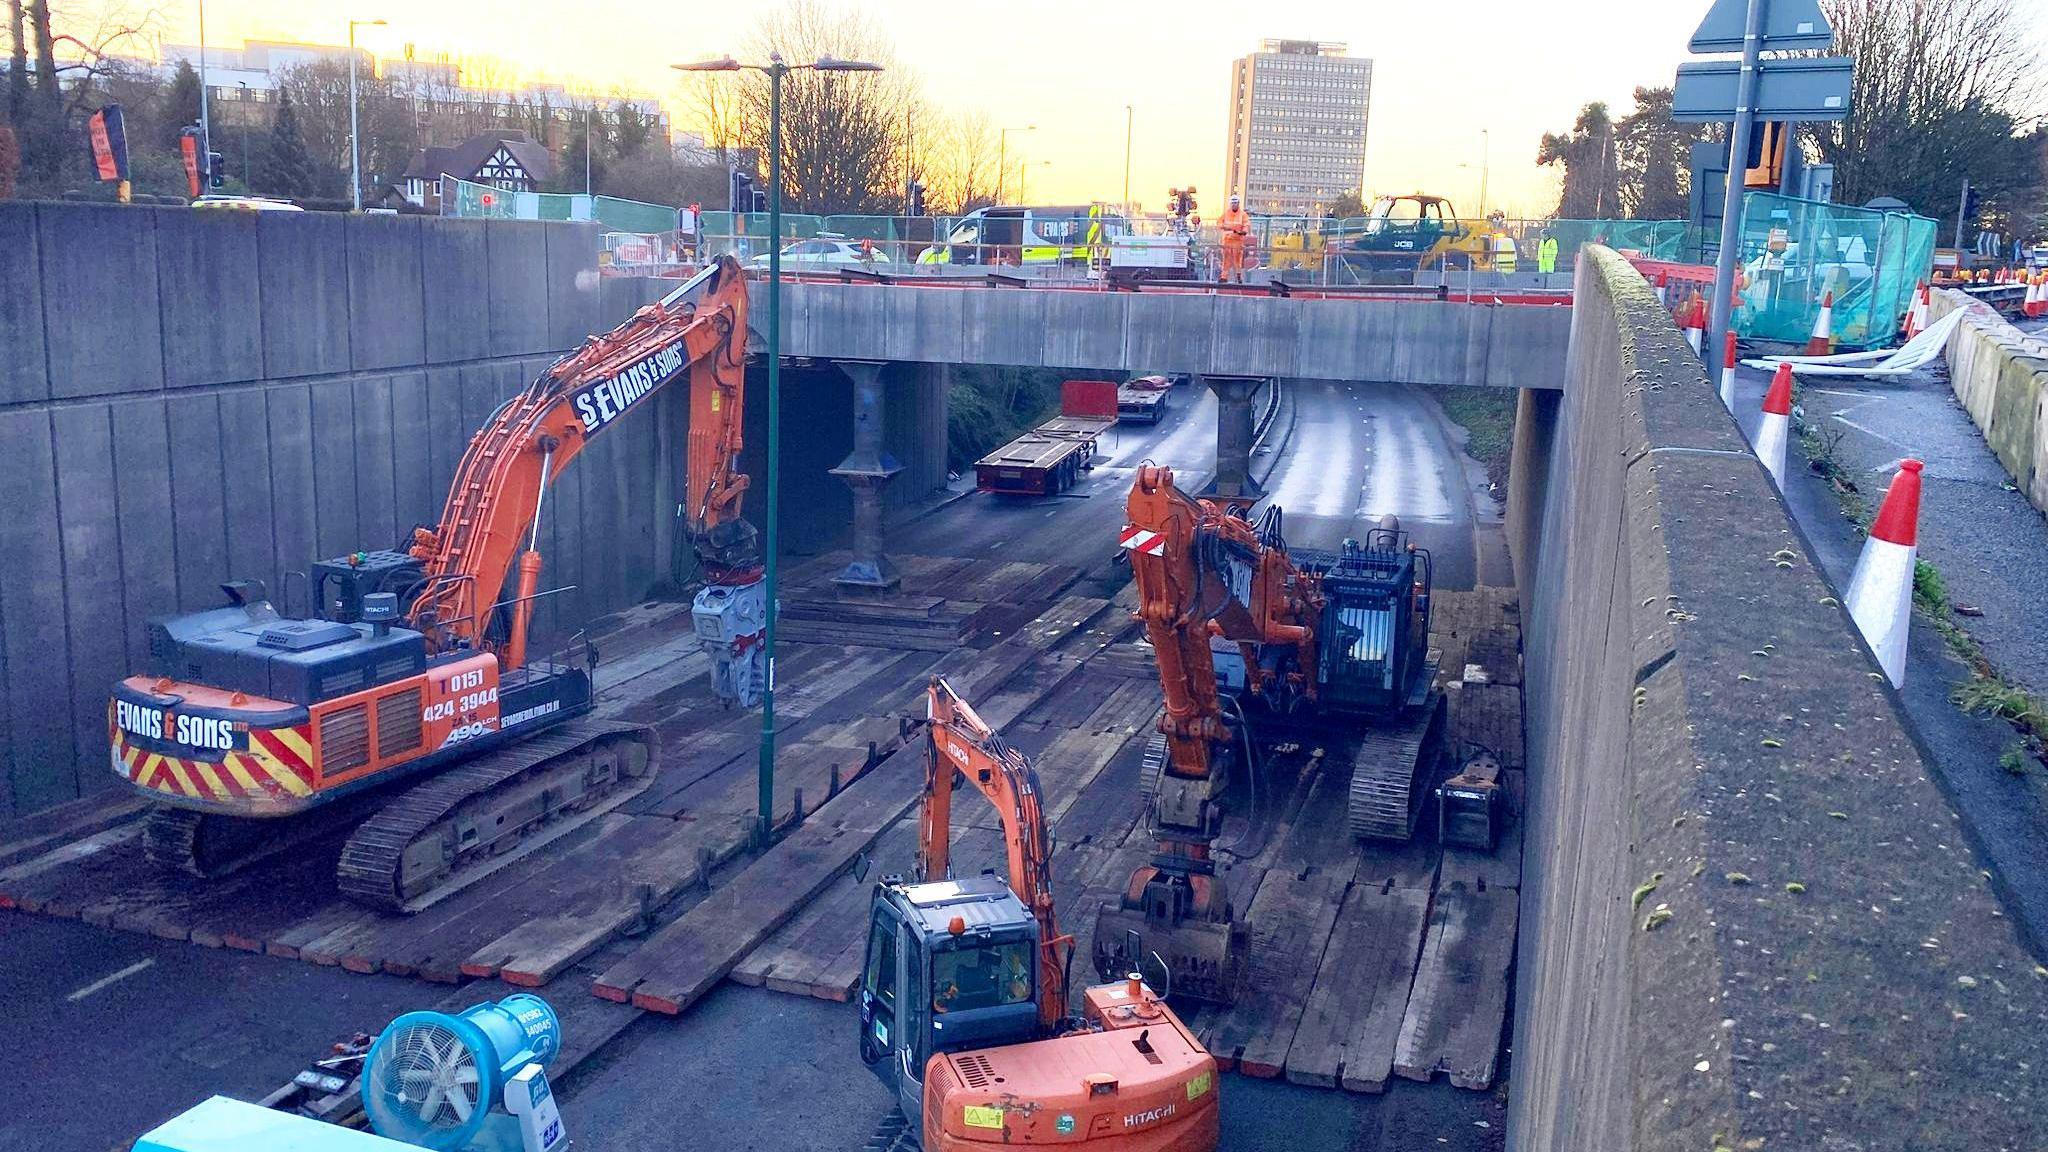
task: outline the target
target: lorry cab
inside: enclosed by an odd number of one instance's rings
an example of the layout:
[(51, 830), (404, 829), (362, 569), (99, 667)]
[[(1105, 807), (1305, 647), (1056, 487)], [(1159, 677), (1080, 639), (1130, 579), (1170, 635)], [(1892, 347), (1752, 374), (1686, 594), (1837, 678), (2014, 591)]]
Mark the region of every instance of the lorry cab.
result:
[(999, 876), (986, 876), (913, 884), (886, 877), (875, 888), (859, 993), (861, 1058), (893, 1089), (913, 1131), (920, 1127), (927, 1065), (937, 1055), (963, 1049), (980, 1049), (1032, 1040), (1038, 1036), (1037, 986), (1040, 945), (1037, 921)]

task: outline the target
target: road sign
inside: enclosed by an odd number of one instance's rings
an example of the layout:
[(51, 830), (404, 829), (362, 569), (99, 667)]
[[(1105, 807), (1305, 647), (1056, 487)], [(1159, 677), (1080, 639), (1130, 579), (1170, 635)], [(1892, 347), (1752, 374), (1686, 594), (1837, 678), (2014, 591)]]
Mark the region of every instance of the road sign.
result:
[[(1753, 118), (1760, 120), (1840, 120), (1848, 114), (1853, 62), (1845, 57), (1770, 59), (1759, 69)], [(1690, 62), (1679, 65), (1672, 102), (1672, 120), (1679, 122), (1729, 122), (1735, 117), (1741, 66), (1739, 60)]]
[[(1833, 33), (1816, 0), (1771, 0), (1765, 17), (1761, 51), (1828, 49), (1833, 43)], [(1697, 54), (1742, 51), (1749, 0), (1716, 0), (1689, 43), (1690, 52)]]

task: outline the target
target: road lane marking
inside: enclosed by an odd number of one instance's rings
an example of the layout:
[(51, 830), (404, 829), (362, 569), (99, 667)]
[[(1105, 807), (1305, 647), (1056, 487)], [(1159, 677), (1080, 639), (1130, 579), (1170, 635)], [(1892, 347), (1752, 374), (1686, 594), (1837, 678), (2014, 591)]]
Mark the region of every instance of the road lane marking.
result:
[(153, 966), (155, 960), (146, 958), (74, 991), (67, 996), (67, 1002), (76, 1003), (120, 981), (135, 975)]

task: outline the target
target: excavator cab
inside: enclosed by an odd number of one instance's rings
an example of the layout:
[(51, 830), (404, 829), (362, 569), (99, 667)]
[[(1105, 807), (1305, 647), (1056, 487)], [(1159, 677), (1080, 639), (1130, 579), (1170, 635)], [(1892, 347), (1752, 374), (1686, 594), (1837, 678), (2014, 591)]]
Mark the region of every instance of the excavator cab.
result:
[(1322, 649), (1318, 673), (1324, 706), (1357, 714), (1387, 714), (1418, 703), (1431, 684), (1427, 658), (1433, 566), (1429, 551), (1413, 547), (1398, 522), (1391, 517), (1361, 542), (1349, 539), (1336, 555), (1296, 553), (1296, 561), (1306, 570), (1319, 572), (1326, 604), (1318, 634)]
[(896, 1092), (901, 1109), (914, 1127), (919, 1125), (929, 1063), (939, 1054), (1026, 1042), (1039, 1035), (1039, 1007), (1036, 1001), (1040, 941), (1037, 920), (999, 876), (986, 875), (918, 884), (887, 877), (875, 886), (859, 997), (861, 1058)]

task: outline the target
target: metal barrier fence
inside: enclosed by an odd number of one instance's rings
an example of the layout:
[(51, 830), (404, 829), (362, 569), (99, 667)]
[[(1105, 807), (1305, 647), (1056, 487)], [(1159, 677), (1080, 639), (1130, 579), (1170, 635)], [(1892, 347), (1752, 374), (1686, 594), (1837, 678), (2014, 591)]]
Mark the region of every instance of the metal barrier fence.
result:
[(1824, 300), (1832, 300), (1833, 336), (1842, 347), (1866, 347), (1887, 342), (1899, 331), (1919, 283), (1930, 276), (1939, 225), (1935, 220), (1908, 213), (1880, 211), (1754, 192), (1745, 194), (1738, 258), (1744, 277), (1736, 318), (1739, 332), (1747, 337), (1791, 343), (1805, 342), (1811, 335)]
[(678, 210), (666, 206), (599, 195), (513, 191), (445, 176), (441, 178), (440, 197), (441, 215), (458, 217), (599, 222), (618, 232), (653, 233), (675, 229)]

